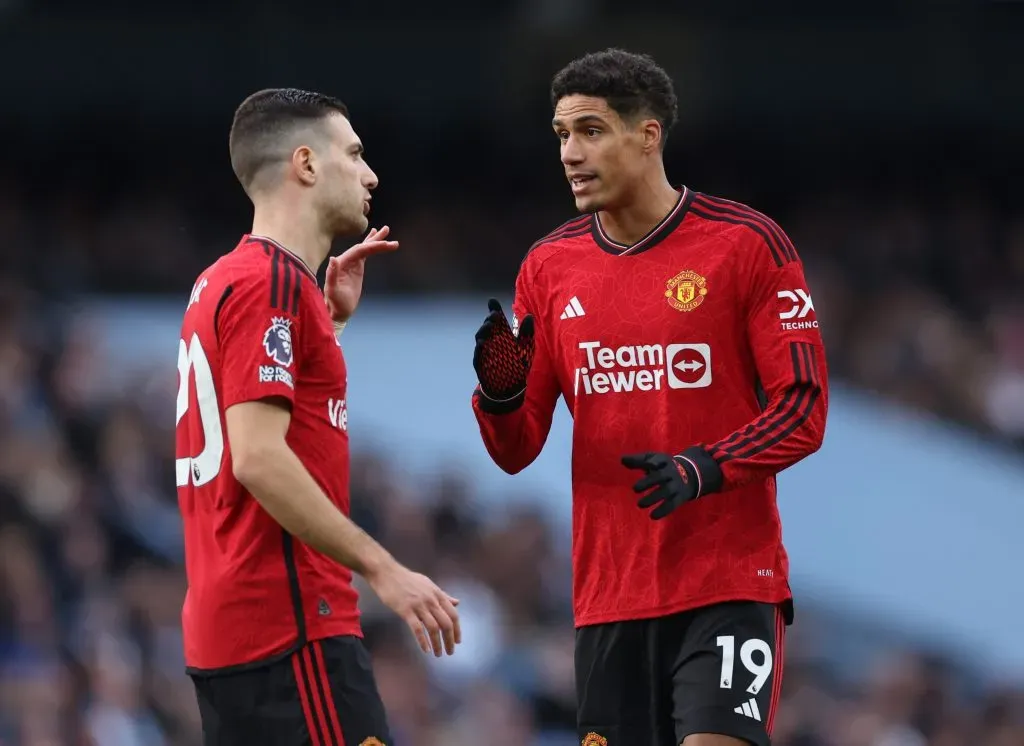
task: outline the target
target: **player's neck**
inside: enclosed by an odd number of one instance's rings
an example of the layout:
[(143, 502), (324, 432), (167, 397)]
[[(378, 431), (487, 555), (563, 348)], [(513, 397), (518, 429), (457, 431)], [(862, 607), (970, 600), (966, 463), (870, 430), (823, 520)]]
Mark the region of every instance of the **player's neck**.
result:
[(330, 236), (320, 228), (316, 219), (305, 219), (291, 210), (281, 210), (278, 206), (264, 205), (256, 205), (251, 234), (270, 239), (297, 257), (315, 274), (330, 252), (332, 240)]
[(601, 227), (606, 235), (614, 242), (630, 247), (645, 237), (671, 213), (680, 199), (680, 193), (668, 181), (662, 172), (659, 178), (643, 182), (626, 204), (599, 212)]

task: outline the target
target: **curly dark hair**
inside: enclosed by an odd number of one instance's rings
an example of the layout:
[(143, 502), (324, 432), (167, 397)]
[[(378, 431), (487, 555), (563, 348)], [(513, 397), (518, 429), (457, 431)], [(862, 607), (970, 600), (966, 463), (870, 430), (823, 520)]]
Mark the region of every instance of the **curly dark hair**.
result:
[(323, 120), (334, 113), (349, 117), (348, 108), (338, 99), (325, 94), (293, 88), (263, 89), (247, 97), (236, 110), (229, 136), (229, 151), (233, 171), (247, 193), (262, 170), (268, 165), (289, 155), (283, 151), (287, 146), (286, 138), (295, 128)]
[(552, 80), (550, 94), (553, 108), (564, 97), (571, 95), (585, 95), (604, 99), (613, 110), (625, 119), (647, 116), (657, 119), (666, 133), (675, 125), (678, 114), (678, 102), (671, 77), (648, 55), (629, 52), (618, 48), (610, 48), (603, 51), (591, 53), (572, 61), (558, 72)]

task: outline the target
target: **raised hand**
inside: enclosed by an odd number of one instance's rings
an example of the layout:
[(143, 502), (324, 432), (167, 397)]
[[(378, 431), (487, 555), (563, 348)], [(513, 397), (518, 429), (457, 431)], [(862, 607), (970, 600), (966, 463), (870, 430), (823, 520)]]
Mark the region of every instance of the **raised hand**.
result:
[(520, 325), (518, 334), (514, 333), (497, 299), (490, 299), (488, 305), (489, 313), (476, 335), (476, 342), (473, 361), (482, 392), (489, 399), (504, 402), (513, 400), (524, 395), (528, 375), (532, 362), (535, 348), (534, 318), (530, 315), (525, 316)]
[(390, 230), (387, 225), (379, 229), (372, 229), (363, 241), (353, 246), (338, 256), (330, 259), (327, 267), (324, 293), (327, 306), (333, 320), (338, 323), (346, 322), (354, 312), (360, 300), (364, 276), (365, 260), (372, 255), (397, 250), (400, 242), (386, 240)]

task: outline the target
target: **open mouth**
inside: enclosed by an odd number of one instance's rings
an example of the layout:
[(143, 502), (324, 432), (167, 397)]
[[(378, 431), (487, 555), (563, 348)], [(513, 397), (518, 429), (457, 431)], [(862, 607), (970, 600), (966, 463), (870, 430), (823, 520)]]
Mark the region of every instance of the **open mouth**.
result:
[(587, 189), (596, 179), (596, 177), (591, 175), (576, 175), (569, 178), (573, 193), (578, 194), (587, 190)]

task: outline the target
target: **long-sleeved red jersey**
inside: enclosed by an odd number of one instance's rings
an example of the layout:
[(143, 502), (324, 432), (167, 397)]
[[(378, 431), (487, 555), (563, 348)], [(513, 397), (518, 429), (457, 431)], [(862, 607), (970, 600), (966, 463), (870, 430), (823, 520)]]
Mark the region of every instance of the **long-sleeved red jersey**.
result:
[[(473, 405), (487, 449), (496, 463), (509, 474), (522, 470), (538, 456), (546, 440), (559, 394), (574, 418), (572, 463), (574, 604), (576, 626), (661, 616), (733, 599), (781, 604), (792, 599), (776, 497), (776, 474), (818, 449), (823, 439), (827, 411), (827, 369), (817, 319), (801, 263), (791, 241), (772, 220), (746, 206), (683, 189), (676, 207), (649, 235), (629, 248), (607, 238), (596, 215), (586, 215), (568, 222), (535, 244), (523, 262), (516, 283), (513, 330), (528, 313), (536, 318), (536, 350), (522, 406), (513, 410), (474, 391)], [(713, 490), (657, 522), (638, 506), (632, 487), (638, 475), (620, 464), (622, 454), (650, 451), (678, 453), (695, 445), (704, 448), (713, 473), (703, 475)]]

